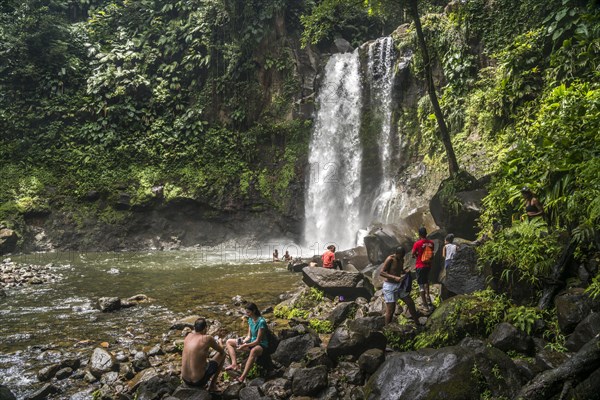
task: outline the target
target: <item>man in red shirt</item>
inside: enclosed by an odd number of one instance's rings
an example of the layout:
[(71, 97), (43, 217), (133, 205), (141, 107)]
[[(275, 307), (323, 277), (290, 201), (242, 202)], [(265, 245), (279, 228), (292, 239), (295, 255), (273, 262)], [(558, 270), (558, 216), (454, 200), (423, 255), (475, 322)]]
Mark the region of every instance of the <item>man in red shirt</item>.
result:
[(323, 263), (323, 267), (326, 268), (332, 269), (334, 264), (335, 254), (335, 246), (331, 245), (327, 246), (327, 250), (322, 256)]
[(434, 244), (433, 241), (427, 239), (427, 231), (425, 227), (421, 227), (419, 230), (419, 239), (413, 246), (412, 253), (412, 257), (416, 259), (416, 266), (415, 264), (417, 281), (423, 306), (428, 308), (428, 311), (433, 311), (433, 306), (430, 298), (428, 277), (431, 269), (431, 264), (433, 257)]

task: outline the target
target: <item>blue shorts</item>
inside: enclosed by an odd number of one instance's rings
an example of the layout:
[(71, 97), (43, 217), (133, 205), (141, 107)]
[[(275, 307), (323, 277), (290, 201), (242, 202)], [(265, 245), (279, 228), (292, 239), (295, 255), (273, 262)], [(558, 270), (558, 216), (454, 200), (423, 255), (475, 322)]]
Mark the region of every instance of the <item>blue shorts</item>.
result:
[(406, 291), (401, 287), (402, 283), (390, 282), (385, 281), (383, 284), (383, 289), (384, 299), (385, 303), (395, 303), (399, 299), (401, 299), (409, 295), (411, 293)]

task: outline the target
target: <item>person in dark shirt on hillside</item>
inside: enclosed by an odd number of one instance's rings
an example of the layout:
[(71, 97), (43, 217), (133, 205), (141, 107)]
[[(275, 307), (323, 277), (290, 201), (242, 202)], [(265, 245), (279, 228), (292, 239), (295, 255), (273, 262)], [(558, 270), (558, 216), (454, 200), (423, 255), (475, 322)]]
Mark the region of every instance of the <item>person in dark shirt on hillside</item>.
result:
[(431, 302), (428, 277), (431, 269), (431, 265), (433, 257), (434, 244), (431, 240), (427, 239), (427, 231), (425, 227), (421, 227), (418, 232), (419, 234), (419, 239), (413, 246), (412, 253), (412, 257), (417, 259), (415, 264), (417, 281), (423, 306), (425, 308), (430, 312), (433, 311), (433, 306)]
[(529, 219), (536, 217), (544, 217), (544, 211), (543, 207), (541, 203), (534, 194), (528, 187), (524, 187), (520, 190), (522, 195), (525, 200), (525, 210), (527, 215)]

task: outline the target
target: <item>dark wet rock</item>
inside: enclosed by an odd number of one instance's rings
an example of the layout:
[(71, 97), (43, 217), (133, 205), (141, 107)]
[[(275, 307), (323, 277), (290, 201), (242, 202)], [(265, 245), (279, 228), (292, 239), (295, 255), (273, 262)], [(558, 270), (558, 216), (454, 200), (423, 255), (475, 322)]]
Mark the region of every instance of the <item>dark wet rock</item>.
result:
[(302, 268), (309, 266), (309, 264), (300, 260), (293, 260), (295, 261), (290, 261), (287, 266), (288, 271), (297, 273), (298, 272), (302, 272)]
[(98, 299), (98, 305), (99, 309), (103, 312), (110, 312), (119, 310), (121, 307), (121, 299), (117, 297), (103, 297)]
[(534, 348), (534, 344), (532, 338), (509, 323), (504, 322), (497, 325), (489, 338), (492, 345), (505, 352), (514, 351), (524, 354), (532, 354)]
[(365, 237), (364, 241), (370, 263), (378, 266), (385, 260), (387, 256), (394, 253), (396, 248), (401, 245), (400, 241), (396, 238), (396, 234), (387, 227), (383, 227), (374, 231)]
[(540, 371), (533, 362), (523, 359), (514, 359), (513, 361), (519, 372), (521, 377), (521, 383), (525, 383), (529, 381), (534, 378), (536, 374)]
[(149, 302), (150, 300), (147, 295), (143, 294), (139, 294), (132, 296), (127, 299), (128, 302)]
[(65, 379), (69, 377), (73, 374), (73, 369), (69, 367), (64, 367), (66, 368), (62, 368), (56, 372), (55, 376), (57, 380), (61, 380)]
[(87, 372), (86, 370), (83, 380), (89, 383), (93, 383), (97, 381), (99, 379), (95, 376), (88, 370)]
[(262, 394), (259, 387), (255, 386), (249, 386), (242, 388), (239, 393), (239, 399), (242, 400), (258, 400), (262, 398)]
[(291, 380), (286, 379), (282, 378), (278, 378), (266, 382), (260, 387), (265, 396), (275, 399), (288, 399), (291, 395), (292, 385)]
[(355, 303), (351, 302), (341, 302), (332, 310), (327, 319), (331, 322), (334, 327), (338, 326), (348, 318), (352, 313), (356, 307)]
[(49, 395), (54, 394), (59, 392), (59, 388), (52, 384), (48, 383), (49, 384), (46, 384), (41, 388), (32, 394), (28, 396), (25, 397), (26, 400), (42, 400), (46, 399)]
[(455, 295), (464, 294), (469, 294), (486, 288), (485, 276), (479, 270), (477, 266), (477, 254), (474, 247), (466, 245), (462, 245), (458, 249), (455, 255), (451, 266), (445, 272), (445, 277), (443, 280), (444, 287), (443, 294), (443, 298), (447, 298)]
[(42, 382), (47, 381), (51, 379), (56, 375), (57, 371), (61, 369), (61, 365), (57, 363), (58, 364), (53, 364), (45, 367), (39, 370), (37, 374), (38, 380)]
[(345, 361), (341, 361), (343, 362), (339, 362), (336, 368), (336, 371), (343, 381), (355, 385), (363, 385), (365, 378), (364, 374), (357, 363)]
[(128, 380), (133, 379), (136, 375), (136, 373), (133, 367), (130, 363), (121, 363), (119, 368), (119, 372), (121, 376)]
[(580, 350), (583, 345), (593, 338), (596, 334), (600, 333), (600, 313), (593, 312), (577, 325), (573, 333), (569, 337), (565, 344), (565, 346), (569, 351), (576, 352)]
[(312, 334), (306, 334), (294, 337), (280, 341), (278, 348), (272, 356), (273, 360), (282, 365), (287, 367), (293, 362), (302, 360), (307, 352), (311, 349), (320, 345), (320, 339), (316, 336)]
[(171, 396), (175, 398), (181, 400), (211, 400), (211, 396), (209, 392), (205, 390), (197, 388), (192, 388), (185, 385), (180, 385)]
[(179, 382), (179, 378), (163, 376), (159, 375), (160, 376), (155, 376), (143, 382), (141, 382), (136, 391), (136, 400), (158, 400), (174, 391)]
[[(438, 349), (424, 349), (417, 351), (397, 353), (389, 357), (371, 377), (365, 387), (365, 398), (374, 399), (405, 399), (418, 400), (443, 398), (449, 400), (479, 399), (482, 390), (489, 390), (493, 397), (513, 398), (520, 387), (520, 380), (518, 371), (508, 356), (497, 349), (488, 347), (481, 341), (467, 341), (464, 345), (447, 347)], [(397, 371), (402, 371), (400, 380)]]
[(18, 238), (17, 234), (13, 230), (6, 228), (0, 228), (0, 255), (5, 254), (11, 253), (15, 251), (17, 242), (18, 242)]
[(231, 384), (224, 389), (222, 393), (222, 398), (225, 400), (234, 400), (239, 398), (239, 394), (241, 390), (241, 389), (245, 387), (243, 383), (236, 382), (236, 383)]
[(103, 373), (112, 371), (118, 369), (118, 365), (113, 355), (104, 348), (95, 348), (88, 364), (89, 370), (95, 377), (99, 378)]
[(356, 331), (368, 335), (370, 331), (375, 331), (382, 330), (385, 325), (385, 318), (381, 315), (368, 317), (358, 318), (348, 322), (348, 326), (350, 330)]
[(586, 294), (582, 288), (572, 288), (558, 295), (555, 299), (556, 310), (559, 326), (562, 332), (566, 334), (572, 333), (578, 324), (593, 311), (600, 311), (600, 301), (591, 299), (588, 294)]
[(363, 297), (370, 298), (373, 292), (369, 282), (366, 282), (362, 274), (317, 267), (306, 267), (302, 270), (303, 274), (303, 281), (310, 287), (315, 287), (322, 291), (331, 298), (338, 296), (342, 296), (348, 300), (352, 300), (358, 297)]
[(359, 356), (358, 361), (358, 365), (360, 369), (368, 374), (374, 373), (385, 360), (385, 354), (383, 350), (379, 349), (369, 349)]
[(73, 370), (77, 370), (81, 365), (81, 360), (77, 358), (72, 358), (70, 359), (66, 359), (60, 362), (60, 367), (63, 368), (70, 368)]
[(386, 346), (387, 340), (382, 332), (377, 331), (365, 332), (360, 332), (354, 331), (344, 326), (339, 326), (334, 332), (331, 337), (327, 347), (327, 352), (330, 358), (335, 361), (341, 356), (349, 355), (356, 359), (368, 349), (377, 348), (383, 350)]
[(328, 383), (327, 370), (323, 365), (311, 368), (303, 368), (299, 369), (294, 373), (292, 381), (292, 393), (296, 396), (313, 396), (317, 394), (322, 390), (327, 387)]
[(318, 399), (321, 400), (338, 400), (339, 397), (338, 390), (330, 385), (326, 390), (322, 392)]
[(247, 381), (247, 386), (261, 386), (265, 383), (265, 379), (261, 377), (257, 377), (248, 382)]
[(328, 356), (325, 349), (319, 347), (315, 347), (308, 350), (305, 357), (305, 361), (306, 367), (324, 366), (329, 370), (332, 366), (332, 362)]
[(16, 398), (14, 394), (5, 386), (0, 384), (0, 400), (16, 400)]
[(541, 371), (543, 371), (556, 368), (567, 360), (569, 358), (566, 354), (543, 347), (543, 348), (537, 350), (535, 358), (536, 367)]

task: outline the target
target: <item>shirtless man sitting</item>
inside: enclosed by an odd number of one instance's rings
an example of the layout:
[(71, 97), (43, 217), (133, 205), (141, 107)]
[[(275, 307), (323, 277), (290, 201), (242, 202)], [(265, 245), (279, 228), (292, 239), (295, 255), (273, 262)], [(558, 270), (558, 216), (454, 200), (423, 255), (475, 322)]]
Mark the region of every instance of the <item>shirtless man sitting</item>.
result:
[(379, 275), (385, 279), (383, 286), (384, 300), (386, 304), (386, 310), (385, 321), (386, 325), (391, 322), (396, 308), (397, 299), (401, 299), (407, 305), (413, 320), (418, 324), (418, 316), (414, 302), (410, 296), (412, 282), (412, 278), (409, 271), (404, 271), (404, 263), (405, 249), (402, 247), (398, 247), (393, 255), (388, 256)]
[[(206, 334), (207, 328), (207, 324), (205, 318), (200, 318), (195, 321), (194, 330), (185, 337), (182, 358), (181, 378), (188, 386), (205, 388), (209, 380), (212, 379), (209, 390), (214, 392), (217, 388), (216, 383), (225, 359), (225, 352), (220, 342), (213, 337)], [(208, 360), (211, 348), (218, 352), (212, 359)]]

